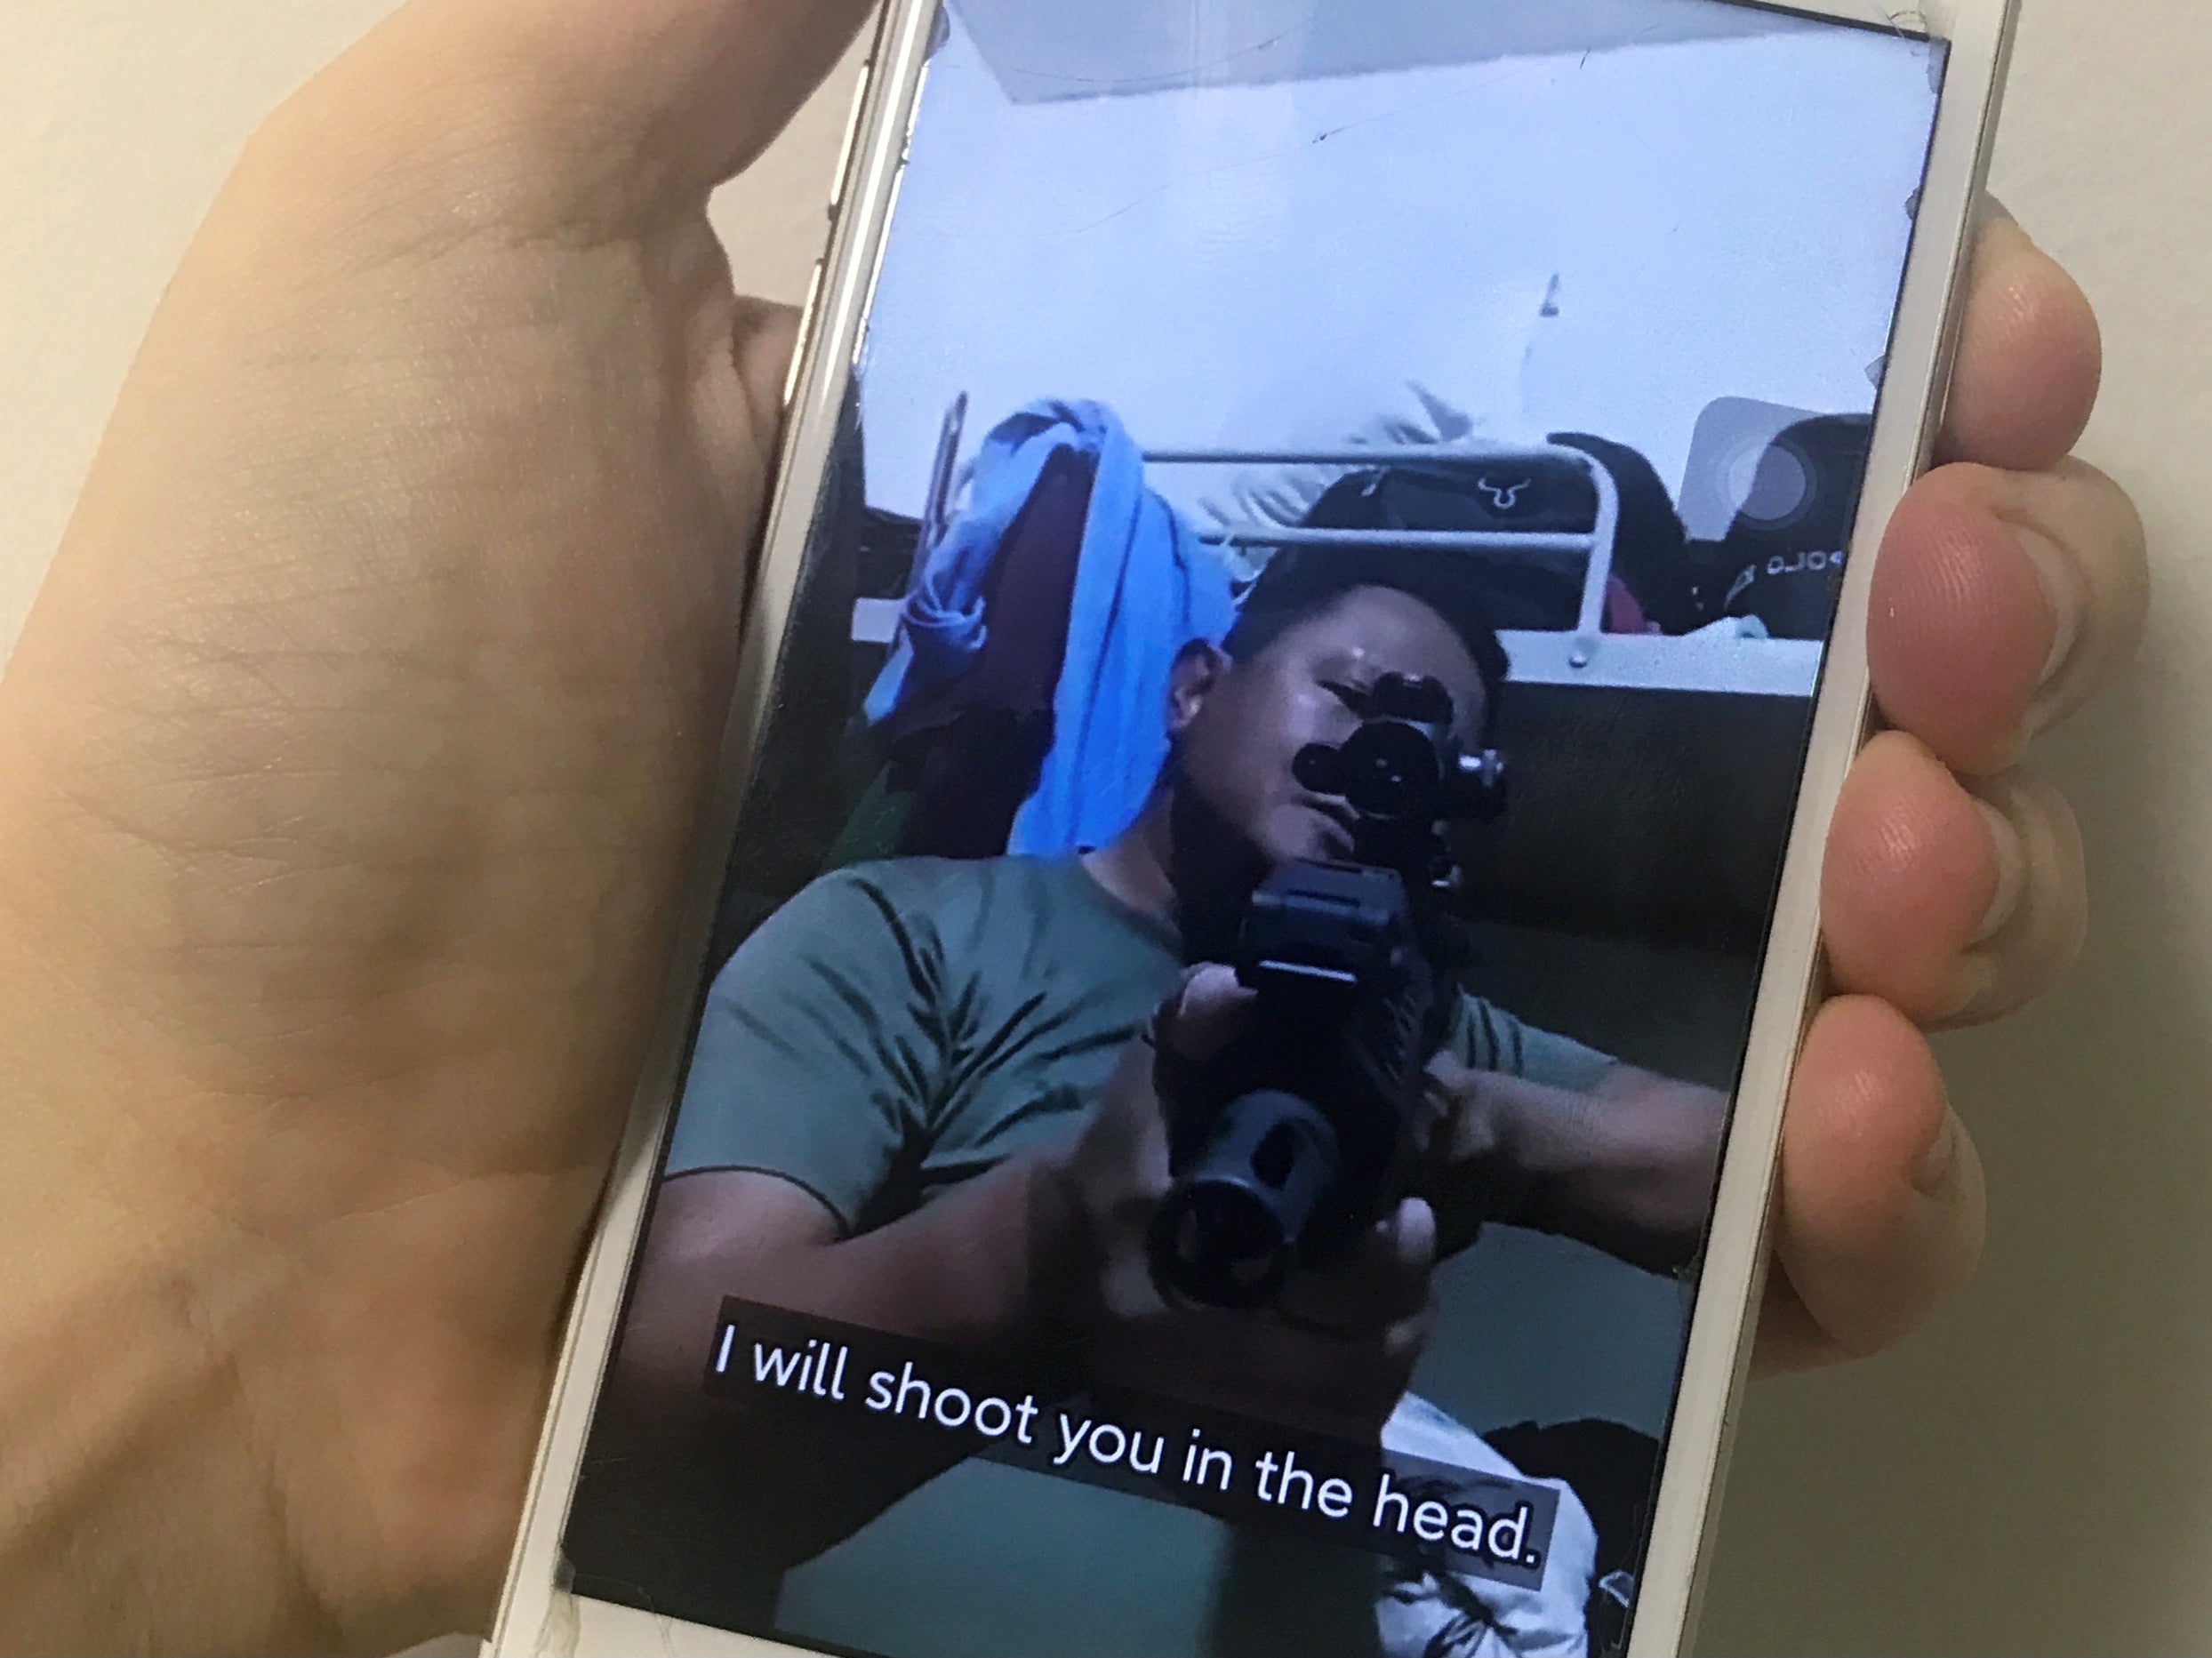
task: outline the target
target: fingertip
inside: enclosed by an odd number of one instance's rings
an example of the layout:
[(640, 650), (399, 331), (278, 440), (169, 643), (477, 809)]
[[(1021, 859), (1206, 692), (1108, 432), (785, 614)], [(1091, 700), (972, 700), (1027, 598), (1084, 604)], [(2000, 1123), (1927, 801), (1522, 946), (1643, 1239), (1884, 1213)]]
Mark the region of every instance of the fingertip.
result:
[(1970, 1138), (1953, 1115), (1942, 1076), (1926, 1038), (1898, 1010), (1876, 997), (1844, 997), (1824, 1006), (1809, 1029), (1795, 1077), (1784, 1129), (1776, 1253), (1791, 1288), (1839, 1352), (1862, 1357), (1895, 1344), (1967, 1281), (1978, 1262), (1984, 1235), (1984, 1203), (1980, 1165)]
[(1855, 764), (1832, 818), (1823, 878), (1823, 927), (1832, 981), (1845, 992), (1880, 997), (1916, 1020), (1932, 1021), (1952, 1016), (1983, 989), (1968, 953), (2003, 899), (2006, 873), (1984, 815), (1974, 797), (1924, 744), (1904, 733), (1884, 733), (1871, 741)]
[(1927, 1037), (1896, 1008), (1879, 997), (1845, 995), (1828, 1003), (1812, 1023), (1801, 1055), (1785, 1140), (1795, 1164), (1786, 1173), (1809, 1179), (1791, 1182), (1790, 1195), (1801, 1205), (1797, 1219), (1819, 1222), (1824, 1230), (1852, 1229), (1838, 1223), (1872, 1221), (1872, 1230), (1887, 1223), (1910, 1182), (1901, 1172), (1916, 1167), (1937, 1139), (1949, 1096)]
[[(2038, 533), (2001, 511), (2007, 480), (1985, 469), (1956, 465), (1930, 474), (1910, 491), (1893, 515), (1871, 581), (1867, 641), (1868, 664), (1875, 698), (1888, 722), (1919, 738), (1946, 763), (1969, 773), (1991, 773), (2014, 762), (2024, 740), (2026, 717), (2046, 672), (2066, 643), (2067, 616), (2027, 541)], [(2071, 562), (2054, 552), (2049, 562), (2062, 572)]]
[(1986, 219), (1977, 244), (1938, 455), (2021, 470), (2039, 470), (2056, 463), (2077, 443), (2095, 407), (2103, 369), (2102, 334), (2093, 306), (2072, 276), (2008, 216), (2000, 212)]

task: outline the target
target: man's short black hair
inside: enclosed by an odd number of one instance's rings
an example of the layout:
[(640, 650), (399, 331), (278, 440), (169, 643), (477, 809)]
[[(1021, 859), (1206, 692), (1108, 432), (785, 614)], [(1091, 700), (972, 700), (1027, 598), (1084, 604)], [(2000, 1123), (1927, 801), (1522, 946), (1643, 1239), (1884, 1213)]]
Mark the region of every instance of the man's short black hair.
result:
[(1379, 588), (1401, 593), (1429, 607), (1449, 626), (1465, 647), (1479, 671), (1485, 696), (1485, 739), (1494, 723), (1509, 671), (1508, 657), (1488, 617), (1488, 569), (1482, 558), (1463, 552), (1408, 547), (1308, 547), (1285, 549), (1271, 558), (1242, 600), (1238, 617), (1222, 647), (1233, 661), (1249, 661), (1292, 629), (1328, 612), (1356, 589)]

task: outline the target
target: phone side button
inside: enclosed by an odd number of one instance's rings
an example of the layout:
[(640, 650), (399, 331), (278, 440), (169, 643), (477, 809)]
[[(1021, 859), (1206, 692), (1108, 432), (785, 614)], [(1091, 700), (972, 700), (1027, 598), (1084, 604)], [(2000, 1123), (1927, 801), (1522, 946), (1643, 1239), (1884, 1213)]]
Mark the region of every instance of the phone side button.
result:
[(787, 410), (792, 402), (811, 341), (820, 302), (826, 261), (818, 258), (813, 264), (800, 316), (782, 394), (782, 404)]
[(862, 66), (857, 79), (835, 168), (827, 211), (828, 217), (834, 222), (843, 202), (848, 180), (848, 175), (874, 73), (874, 60), (871, 56)]

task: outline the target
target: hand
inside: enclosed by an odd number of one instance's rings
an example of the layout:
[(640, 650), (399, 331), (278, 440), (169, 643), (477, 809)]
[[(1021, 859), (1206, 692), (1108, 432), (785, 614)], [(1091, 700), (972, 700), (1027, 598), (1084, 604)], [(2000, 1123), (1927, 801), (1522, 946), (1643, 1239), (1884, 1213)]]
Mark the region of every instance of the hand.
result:
[(1278, 1299), (1267, 1308), (1235, 1311), (1168, 1303), (1153, 1283), (1148, 1248), (1149, 1229), (1171, 1182), (1165, 1109), (1153, 1084), (1158, 1051), (1202, 1062), (1243, 1034), (1252, 999), (1229, 968), (1196, 969), (1162, 1010), (1152, 1036), (1130, 1044), (1099, 1108), (1054, 1174), (1089, 1241), (1085, 1278), (1068, 1291), (1091, 1381), (1151, 1393), (1170, 1391), (1190, 1402), (1372, 1444), (1407, 1388), (1431, 1324), (1430, 1277), (1437, 1258), (1437, 1224), (1425, 1201), (1408, 1197), (1326, 1271), (1295, 1269)]
[(1546, 1087), (1521, 1078), (1473, 1070), (1447, 1054), (1433, 1061), (1427, 1076), (1432, 1112), (1415, 1189), (1428, 1197), (1438, 1216), (1442, 1255), (1471, 1245), (1484, 1220), (1495, 1220), (1572, 1237), (1647, 1270), (1671, 1273), (1691, 1263), (1705, 1235), (1727, 1118), (1727, 1098), (1712, 1090), (1616, 1063), (1587, 1095)]
[[(282, 111), (252, 146), (164, 300), (0, 696), (0, 1068), (12, 1131), (0, 1169), (0, 1414), (15, 1434), (0, 1476), (0, 1646), (385, 1651), (483, 1621), (511, 1541), (572, 1275), (635, 1077), (725, 704), (741, 559), (758, 510), (790, 318), (734, 298), (702, 210), (710, 186), (761, 148), (839, 50), (862, 0), (416, 0)], [(1970, 1155), (1936, 1158), (1928, 1197), (1903, 1174), (1941, 1135), (1940, 1090), (1911, 1021), (1997, 1010), (2044, 981), (2080, 910), (2054, 809), (2022, 785), (2023, 879), (2010, 883), (1949, 765), (1997, 767), (2026, 722), (2071, 706), (2121, 652), (2140, 607), (2140, 541), (2109, 485), (2055, 466), (2085, 418), (2096, 360), (2086, 311), (2048, 263), (1993, 229), (1953, 409), (1953, 453), (2020, 474), (1959, 470), (1921, 486), (1895, 533), (1882, 591), (1918, 596), (1874, 637), (1885, 707), (1923, 746), (1889, 738), (1858, 772), (1839, 833), (1828, 920), (1844, 999), (1815, 1028), (1791, 1122), (1773, 1351), (1815, 1357), (1888, 1341), (1955, 1280), (1974, 1206)], [(2055, 612), (1997, 509), (2056, 535), (2066, 563)], [(2050, 689), (2028, 689), (2064, 616), (2074, 641)], [(2012, 924), (1978, 947), (1975, 916), (2012, 891)]]
[(1969, 1134), (1951, 1109), (1923, 1030), (1988, 1021), (2019, 1007), (2052, 985), (2079, 950), (2088, 911), (2080, 845), (2065, 800), (2016, 764), (2030, 738), (2080, 708), (2129, 660), (2144, 625), (2148, 581), (2144, 531), (2131, 503), (2109, 478), (2067, 455), (2089, 418), (2099, 377), (2099, 336), (2089, 306), (2064, 273), (1994, 205), (1982, 236), (1937, 469), (1917, 484), (1892, 520), (1874, 575), (1868, 644), (1874, 693), (1888, 727), (1857, 760), (1840, 801), (1828, 850), (1822, 903), (1832, 996), (1812, 1022), (1797, 1070), (1784, 1128), (1775, 1251), (1758, 1356), (1767, 1370), (1800, 1367), (1874, 1352), (1897, 1342), (1971, 1275), (1984, 1236), (1983, 1177)]
[(844, 49), (865, 0), (427, 0), (406, 6), (284, 108), (250, 146), (154, 321), (46, 588), (0, 690), (0, 1082), (11, 1127), (0, 1169), (0, 1649), (390, 1652), (445, 1630), (483, 1628), (513, 1537), (571, 1278), (635, 1082), (728, 699), (733, 645), (792, 328), (788, 314), (736, 299), (704, 210), (710, 188), (763, 147)]

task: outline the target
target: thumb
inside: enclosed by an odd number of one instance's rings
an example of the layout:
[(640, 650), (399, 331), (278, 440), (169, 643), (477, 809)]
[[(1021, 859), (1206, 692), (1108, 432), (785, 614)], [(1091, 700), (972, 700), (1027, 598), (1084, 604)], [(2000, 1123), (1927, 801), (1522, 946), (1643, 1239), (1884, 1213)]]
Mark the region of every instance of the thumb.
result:
[(520, 188), (492, 190), (491, 202), (523, 231), (573, 227), (613, 233), (702, 204), (709, 192), (765, 150), (838, 60), (871, 6), (870, 0), (410, 0), (324, 75), (303, 100), (325, 131), (349, 124), (373, 148), (380, 133), (392, 142), (442, 148)]
[(1161, 1045), (1183, 1060), (1200, 1062), (1217, 1057), (1248, 1029), (1256, 996), (1239, 982), (1234, 969), (1213, 964), (1188, 970), (1177, 992), (1163, 1005), (1157, 1029)]

